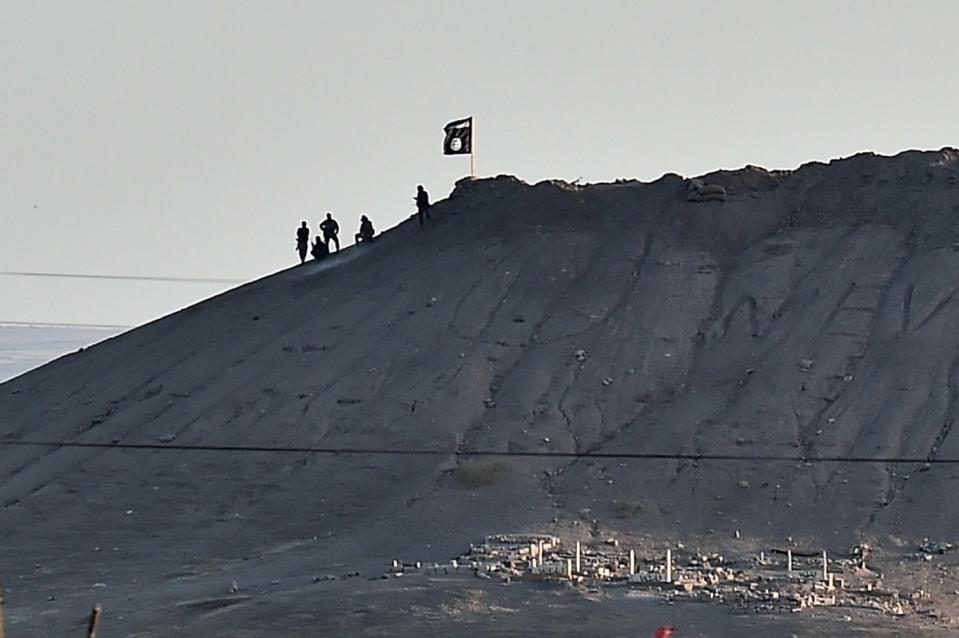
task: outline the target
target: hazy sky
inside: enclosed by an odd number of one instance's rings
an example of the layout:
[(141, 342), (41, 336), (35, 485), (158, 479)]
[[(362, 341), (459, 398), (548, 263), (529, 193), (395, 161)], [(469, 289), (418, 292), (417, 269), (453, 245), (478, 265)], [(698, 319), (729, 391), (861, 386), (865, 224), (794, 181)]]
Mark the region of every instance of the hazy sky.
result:
[[(530, 181), (553, 177), (594, 181), (628, 177), (653, 179), (665, 172), (693, 174), (752, 163), (780, 169), (869, 149), (881, 152), (959, 145), (959, 88), (955, 29), (959, 21), (959, 1), (577, 1), (405, 1), (269, 2), (0, 0), (0, 271), (44, 271), (105, 274), (251, 278), (295, 263), (293, 231), (302, 218), (315, 225), (324, 211), (332, 211), (350, 238), (363, 211), (382, 229), (411, 214), (414, 185), (422, 182), (437, 200), (468, 170), (468, 158), (441, 156), (442, 124), (474, 114), (479, 174), (512, 173)], [(131, 324), (155, 317), (223, 287), (219, 285), (41, 279), (0, 276), (0, 320)]]

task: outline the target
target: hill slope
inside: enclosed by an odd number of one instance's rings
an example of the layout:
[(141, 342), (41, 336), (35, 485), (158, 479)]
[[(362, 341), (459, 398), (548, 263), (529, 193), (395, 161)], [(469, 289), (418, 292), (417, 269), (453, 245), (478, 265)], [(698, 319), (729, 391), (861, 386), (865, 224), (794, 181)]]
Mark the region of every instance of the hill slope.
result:
[(175, 438), (175, 444), (447, 450), (432, 456), (140, 450), (0, 445), (1, 565), (21, 576), (39, 561), (58, 574), (21, 585), (30, 596), (111, 576), (162, 590), (176, 575), (236, 567), (254, 555), (272, 560), (263, 573), (286, 575), (387, 562), (398, 555), (444, 561), (488, 532), (537, 529), (603, 534), (613, 529), (667, 538), (740, 533), (749, 538), (779, 540), (788, 535), (842, 549), (863, 538), (949, 537), (958, 523), (951, 496), (959, 485), (959, 466), (934, 464), (671, 461), (508, 457), (465, 461), (454, 450), (671, 453), (803, 457), (959, 457), (959, 436), (951, 430), (957, 412), (959, 232), (959, 150), (862, 156), (777, 173), (751, 167), (702, 177), (727, 189), (727, 202), (688, 202), (683, 178), (584, 186), (550, 182), (530, 186), (509, 177), (463, 182), (435, 209), (433, 226), (404, 222), (369, 248), (351, 248), (329, 264), (294, 267), (65, 358), (0, 386), (0, 436), (7, 440), (149, 443)]

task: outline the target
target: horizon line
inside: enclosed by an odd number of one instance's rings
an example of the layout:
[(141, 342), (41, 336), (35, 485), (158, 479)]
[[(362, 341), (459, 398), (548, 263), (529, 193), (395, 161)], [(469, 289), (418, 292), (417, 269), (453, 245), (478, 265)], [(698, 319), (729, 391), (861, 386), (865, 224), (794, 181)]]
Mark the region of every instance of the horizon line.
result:
[(20, 321), (12, 320), (0, 320), (0, 327), (8, 326), (15, 327), (27, 327), (42, 328), (46, 327), (55, 328), (82, 328), (108, 330), (109, 329), (119, 329), (124, 330), (138, 327), (134, 325), (104, 324), (73, 323), (67, 322)]
[(0, 271), (0, 275), (7, 276), (32, 277), (66, 278), (120, 280), (151, 281), (183, 283), (237, 284), (243, 283), (247, 280), (237, 279), (164, 276), (148, 276), (126, 275), (69, 273), (49, 272), (14, 271)]

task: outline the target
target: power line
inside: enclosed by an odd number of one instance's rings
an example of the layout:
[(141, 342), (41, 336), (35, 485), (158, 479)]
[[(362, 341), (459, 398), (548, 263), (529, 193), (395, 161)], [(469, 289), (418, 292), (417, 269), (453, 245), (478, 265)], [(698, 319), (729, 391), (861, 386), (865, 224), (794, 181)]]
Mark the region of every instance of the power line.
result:
[(237, 279), (186, 277), (162, 276), (145, 276), (98, 274), (39, 272), (17, 271), (0, 271), (0, 275), (18, 277), (33, 277), (107, 280), (144, 281), (158, 282), (189, 283), (230, 284), (237, 284), (244, 283), (244, 280)]
[(959, 464), (959, 458), (934, 458), (883, 456), (877, 457), (837, 456), (814, 456), (804, 457), (781, 455), (751, 455), (676, 453), (582, 452), (552, 452), (518, 451), (409, 449), (331, 447), (196, 445), (153, 443), (121, 443), (65, 441), (19, 440), (2, 440), (0, 446), (58, 447), (104, 449), (222, 452), (234, 452), (339, 455), (398, 456), (511, 457), (536, 458), (666, 460), (686, 461), (825, 463), (872, 464), (876, 463), (893, 464), (927, 464), (950, 465)]

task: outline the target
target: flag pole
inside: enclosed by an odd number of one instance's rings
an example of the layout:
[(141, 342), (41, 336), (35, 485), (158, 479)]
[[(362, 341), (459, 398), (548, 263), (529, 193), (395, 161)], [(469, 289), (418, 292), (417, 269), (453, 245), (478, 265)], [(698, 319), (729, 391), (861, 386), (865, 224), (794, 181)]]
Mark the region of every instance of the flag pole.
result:
[(475, 116), (471, 117), (470, 136), (471, 145), (470, 148), (470, 163), (471, 177), (475, 179), (476, 175), (475, 164)]

